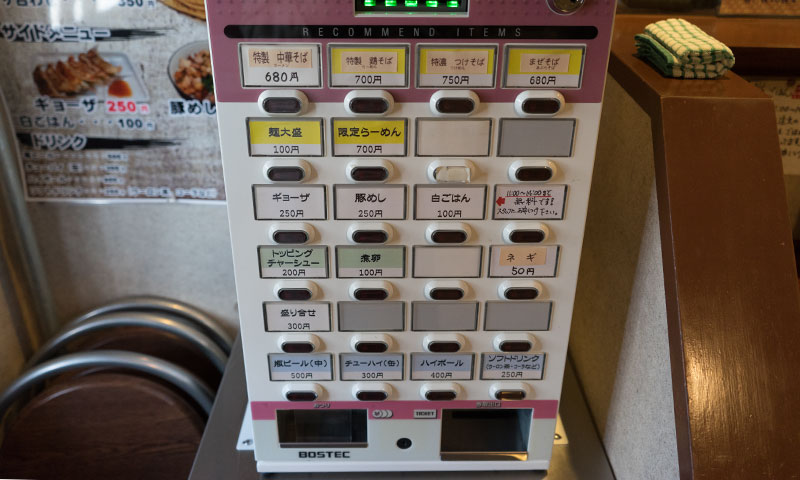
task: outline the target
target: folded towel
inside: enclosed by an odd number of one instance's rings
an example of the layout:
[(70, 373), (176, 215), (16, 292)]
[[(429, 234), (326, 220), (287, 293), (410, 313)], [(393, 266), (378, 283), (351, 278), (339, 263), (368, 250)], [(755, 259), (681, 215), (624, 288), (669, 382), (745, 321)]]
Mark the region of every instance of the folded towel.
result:
[(663, 76), (681, 78), (715, 78), (722, 75), (734, 65), (734, 56), (728, 47), (686, 20), (673, 18), (650, 24), (645, 29), (645, 33), (636, 35), (637, 56), (646, 60), (658, 69)]

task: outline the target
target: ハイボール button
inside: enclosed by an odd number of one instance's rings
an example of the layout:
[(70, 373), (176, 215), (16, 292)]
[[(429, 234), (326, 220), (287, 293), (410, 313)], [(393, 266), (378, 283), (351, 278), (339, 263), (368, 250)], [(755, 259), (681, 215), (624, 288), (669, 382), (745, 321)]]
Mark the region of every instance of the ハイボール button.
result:
[(431, 288), (428, 294), (429, 298), (436, 300), (459, 300), (463, 298), (465, 293), (459, 288), (455, 288), (435, 287)]
[(388, 241), (388, 232), (381, 230), (355, 230), (351, 236), (352, 240), (356, 243), (384, 243)]
[(514, 173), (516, 180), (523, 182), (545, 182), (550, 180), (553, 176), (553, 172), (548, 166), (525, 166), (516, 169)]
[(285, 393), (285, 398), (289, 401), (315, 401), (318, 396), (316, 392), (312, 391), (289, 391)]
[(259, 97), (259, 105), (262, 111), (269, 115), (298, 115), (304, 113), (308, 104), (308, 100), (306, 96), (302, 91), (296, 90), (266, 90), (261, 93)]
[(446, 401), (453, 400), (457, 397), (457, 393), (455, 391), (447, 390), (428, 390), (424, 395), (426, 400), (435, 401)]
[(275, 166), (267, 168), (266, 176), (270, 180), (276, 182), (300, 182), (305, 176), (305, 172), (300, 166)]
[(494, 397), (498, 400), (523, 400), (526, 396), (526, 392), (523, 390), (498, 390), (494, 392)]
[(344, 106), (346, 111), (351, 114), (358, 115), (384, 115), (390, 113), (394, 104), (393, 96), (388, 92), (383, 90), (353, 90), (346, 95), (344, 101)]
[(284, 342), (281, 346), (282, 351), (286, 353), (309, 353), (315, 351), (315, 346), (310, 342)]
[(308, 233), (302, 230), (298, 231), (286, 231), (281, 230), (273, 232), (272, 237), (275, 243), (282, 244), (299, 244), (306, 243), (309, 239)]
[(383, 391), (360, 391), (356, 393), (356, 398), (361, 401), (382, 401), (388, 399), (388, 393)]
[(383, 353), (388, 350), (388, 346), (385, 342), (377, 341), (356, 341), (355, 344), (355, 350), (360, 353)]
[(512, 340), (503, 340), (499, 342), (499, 350), (503, 352), (526, 352), (532, 349), (532, 342), (525, 340)]
[(389, 293), (385, 289), (379, 288), (359, 288), (354, 290), (353, 297), (357, 300), (384, 300), (389, 297)]

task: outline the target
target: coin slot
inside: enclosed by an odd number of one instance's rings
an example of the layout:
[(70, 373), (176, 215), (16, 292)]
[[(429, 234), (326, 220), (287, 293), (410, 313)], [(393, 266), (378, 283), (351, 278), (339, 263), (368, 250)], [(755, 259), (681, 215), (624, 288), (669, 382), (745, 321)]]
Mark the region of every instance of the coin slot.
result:
[(315, 347), (312, 343), (308, 342), (286, 342), (281, 345), (282, 352), (283, 351), (286, 353), (310, 353), (314, 351)]
[(495, 460), (524, 461), (528, 459), (527, 454), (532, 415), (532, 409), (442, 409), (440, 458), (445, 461), (464, 460), (477, 460), (490, 461)]
[(505, 298), (509, 300), (532, 300), (537, 298), (540, 292), (535, 288), (528, 288), (512, 287), (505, 289), (504, 294)]
[(280, 448), (289, 448), (328, 447), (364, 448), (368, 447), (367, 438), (367, 409), (339, 410), (310, 410), (277, 410), (276, 415)]
[(388, 349), (388, 345), (383, 342), (360, 341), (355, 343), (355, 351), (362, 353), (385, 353)]
[(362, 182), (380, 182), (384, 181), (389, 177), (389, 173), (387, 169), (383, 167), (357, 167), (350, 169), (350, 176), (352, 180)]
[(553, 178), (553, 172), (550, 168), (542, 166), (529, 166), (527, 167), (518, 167), (515, 172), (515, 177), (518, 181), (525, 182), (546, 182)]
[(357, 230), (352, 233), (352, 240), (356, 243), (373, 243), (377, 244), (384, 243), (388, 241), (388, 235), (386, 231), (380, 230)]
[(506, 340), (499, 343), (499, 349), (504, 352), (525, 352), (529, 351), (532, 347), (531, 342), (527, 341), (515, 340)]
[(312, 298), (312, 294), (311, 290), (307, 289), (299, 288), (283, 288), (278, 291), (277, 295), (279, 299), (289, 301), (297, 301), (308, 300)]
[(426, 400), (433, 401), (445, 401), (454, 400), (456, 397), (456, 392), (449, 390), (429, 390), (425, 392), (425, 396)]
[(497, 390), (494, 395), (496, 399), (501, 401), (506, 400), (513, 401), (518, 400), (522, 400), (526, 397), (526, 392), (522, 390)]
[(309, 239), (308, 233), (303, 231), (275, 231), (273, 234), (273, 239), (275, 243), (282, 244), (301, 244), (306, 243)]
[(514, 243), (541, 243), (545, 238), (545, 233), (540, 230), (513, 230), (509, 236), (509, 240)]
[(385, 401), (388, 397), (388, 392), (377, 390), (379, 391), (360, 391), (356, 393), (356, 398), (361, 401)]
[(430, 298), (434, 300), (461, 300), (464, 296), (464, 291), (460, 289), (456, 288), (432, 288), (429, 293)]

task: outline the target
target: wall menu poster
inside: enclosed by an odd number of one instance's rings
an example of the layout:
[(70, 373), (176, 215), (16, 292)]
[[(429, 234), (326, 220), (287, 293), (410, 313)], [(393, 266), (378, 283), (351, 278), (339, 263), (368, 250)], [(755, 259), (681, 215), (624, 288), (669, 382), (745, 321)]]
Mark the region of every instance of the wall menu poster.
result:
[(28, 200), (111, 201), (223, 201), (225, 196), (219, 150), (214, 93), (203, 0), (0, 0), (0, 55), (6, 68), (0, 69), (0, 89), (7, 103), (20, 153), (20, 164)]

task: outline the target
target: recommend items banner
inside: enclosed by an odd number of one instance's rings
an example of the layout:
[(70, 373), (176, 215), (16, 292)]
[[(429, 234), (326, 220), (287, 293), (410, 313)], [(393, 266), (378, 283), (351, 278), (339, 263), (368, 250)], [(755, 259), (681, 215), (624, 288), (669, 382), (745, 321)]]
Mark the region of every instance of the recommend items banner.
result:
[(26, 193), (28, 200), (113, 201), (149, 200), (160, 201), (223, 201), (225, 197), (218, 141), (215, 101), (203, 2), (197, 0), (0, 0), (0, 55), (6, 67), (0, 70), (0, 90), (4, 94), (17, 138)]

